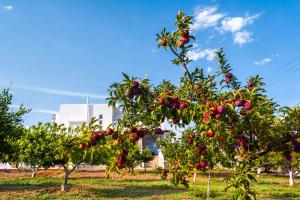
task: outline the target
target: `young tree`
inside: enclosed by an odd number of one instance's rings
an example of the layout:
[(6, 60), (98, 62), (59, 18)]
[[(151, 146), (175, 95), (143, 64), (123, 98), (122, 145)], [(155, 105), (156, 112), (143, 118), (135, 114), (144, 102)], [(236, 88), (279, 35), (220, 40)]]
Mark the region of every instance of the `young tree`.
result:
[[(211, 75), (205, 75), (203, 69), (196, 68), (189, 69), (191, 61), (188, 57), (188, 53), (192, 47), (190, 40), (195, 39), (190, 33), (190, 26), (192, 22), (192, 17), (186, 16), (183, 12), (179, 12), (175, 22), (176, 29), (172, 32), (168, 32), (165, 28), (160, 34), (157, 34), (158, 46), (171, 51), (175, 57), (171, 62), (184, 69), (184, 74), (180, 79), (179, 84), (173, 84), (169, 81), (164, 81), (156, 86), (152, 85), (148, 79), (138, 79), (124, 74), (124, 80), (119, 83), (113, 83), (109, 90), (110, 95), (109, 104), (115, 107), (121, 106), (124, 116), (119, 122), (115, 129), (121, 161), (116, 163), (117, 168), (122, 168), (127, 155), (122, 153), (125, 147), (133, 144), (145, 134), (162, 134), (163, 132), (160, 128), (160, 123), (166, 120), (174, 126), (184, 129), (182, 138), (171, 137), (167, 139), (168, 145), (177, 145), (177, 140), (180, 147), (186, 141), (189, 156), (181, 160), (182, 152), (165, 154), (167, 161), (178, 161), (178, 167), (168, 169), (173, 175), (172, 180), (175, 184), (179, 182), (186, 184), (185, 178), (192, 169), (196, 169), (199, 164), (204, 171), (207, 167), (210, 170), (217, 164), (234, 169), (232, 177), (227, 180), (228, 188), (235, 187), (234, 199), (255, 199), (255, 193), (250, 189), (251, 182), (256, 180), (251, 173), (251, 169), (255, 166), (255, 160), (267, 154), (272, 148), (284, 145), (296, 139), (300, 134), (290, 134), (283, 139), (280, 134), (275, 132), (276, 104), (272, 99), (268, 98), (264, 89), (262, 80), (259, 76), (249, 77), (246, 85), (241, 84), (233, 73), (231, 67), (227, 62), (222, 48), (216, 54), (219, 71)], [(135, 131), (137, 127), (144, 131), (139, 135)], [(191, 164), (196, 158), (198, 163)]]
[(126, 167), (131, 170), (131, 173), (134, 174), (134, 168), (138, 166), (142, 163), (146, 163), (152, 161), (154, 157), (154, 156), (149, 147), (147, 147), (141, 151), (140, 147), (138, 144), (131, 149), (129, 150), (125, 164), (125, 168)]
[(46, 169), (54, 165), (54, 144), (55, 142), (53, 138), (52, 124), (48, 123), (44, 124), (40, 123), (36, 126), (32, 126), (29, 128), (25, 128), (23, 133), (17, 142), (18, 152), (18, 161), (23, 164), (30, 167), (32, 171), (32, 177), (35, 177), (37, 171), (42, 167)]
[(22, 126), (23, 118), (24, 114), (28, 113), (30, 111), (22, 106), (16, 111), (11, 110), (10, 106), (12, 105), (13, 96), (10, 94), (9, 89), (5, 89), (0, 92), (0, 148), (0, 162), (7, 162), (14, 161), (16, 158), (16, 153), (14, 150), (14, 144), (17, 139), (21, 136), (22, 130)]
[(102, 131), (100, 130), (100, 126), (95, 124), (96, 120), (93, 118), (89, 124), (89, 125), (84, 124), (80, 127), (76, 128), (66, 128), (62, 125), (53, 124), (53, 140), (55, 141), (54, 150), (54, 157), (55, 163), (61, 165), (64, 170), (64, 180), (60, 190), (64, 192), (68, 191), (68, 179), (70, 175), (82, 162), (89, 161), (91, 158), (85, 158), (90, 149), (98, 144), (103, 144), (104, 135)]

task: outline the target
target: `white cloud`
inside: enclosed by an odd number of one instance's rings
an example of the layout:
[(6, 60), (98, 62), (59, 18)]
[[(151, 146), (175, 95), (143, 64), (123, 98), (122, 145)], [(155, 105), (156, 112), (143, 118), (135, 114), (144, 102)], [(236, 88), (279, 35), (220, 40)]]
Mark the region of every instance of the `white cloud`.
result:
[(211, 67), (207, 67), (207, 69), (206, 69), (208, 73), (211, 73), (212, 72), (212, 68)]
[(8, 11), (13, 10), (14, 7), (11, 5), (5, 5), (7, 6), (3, 6), (3, 10), (4, 9)]
[(273, 60), (270, 58), (264, 58), (258, 61), (254, 62), (255, 65), (264, 65), (269, 63)]
[(222, 20), (221, 25), (222, 23), (221, 31), (229, 31), (233, 33), (234, 33), (241, 30), (246, 26), (253, 23), (255, 19), (257, 19), (260, 15), (260, 13), (256, 14), (251, 16), (247, 15), (244, 17), (229, 17)]
[(187, 53), (188, 58), (195, 61), (201, 59), (205, 58), (206, 59), (209, 61), (211, 61), (215, 58), (215, 54), (217, 50), (218, 49), (213, 49), (207, 48), (209, 49), (198, 49), (192, 50)]
[(244, 44), (252, 41), (253, 39), (251, 37), (252, 33), (251, 33), (247, 31), (240, 31), (242, 32), (238, 32), (234, 33), (234, 44), (239, 44), (240, 46)]
[(193, 31), (197, 31), (201, 29), (205, 29), (207, 28), (216, 26), (220, 19), (221, 20), (225, 15), (226, 14), (218, 13), (217, 12), (217, 7), (206, 7), (204, 8), (200, 8), (196, 9), (194, 18), (195, 20), (193, 25), (191, 26), (191, 30)]

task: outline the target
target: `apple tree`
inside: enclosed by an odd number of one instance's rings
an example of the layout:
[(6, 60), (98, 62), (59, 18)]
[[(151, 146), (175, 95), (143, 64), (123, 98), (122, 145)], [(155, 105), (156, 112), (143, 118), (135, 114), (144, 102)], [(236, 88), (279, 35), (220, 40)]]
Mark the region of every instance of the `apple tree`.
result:
[(193, 46), (190, 42), (196, 38), (191, 34), (190, 27), (193, 18), (179, 11), (175, 23), (175, 30), (169, 33), (165, 28), (157, 36), (158, 46), (173, 54), (172, 63), (185, 71), (179, 81), (178, 85), (165, 80), (156, 85), (151, 84), (149, 79), (138, 79), (125, 74), (122, 82), (113, 83), (109, 89), (109, 104), (114, 107), (119, 106), (122, 110), (124, 116), (115, 127), (115, 138), (119, 154), (114, 165), (118, 168), (122, 168), (127, 156), (126, 151), (127, 146), (133, 145), (146, 134), (163, 134), (165, 130), (160, 129), (161, 122), (167, 122), (175, 128), (180, 128), (182, 137), (178, 138), (172, 132), (166, 139), (162, 139), (158, 144), (162, 149), (169, 166), (167, 172), (172, 174), (172, 183), (176, 184), (181, 183), (187, 186), (186, 177), (193, 171), (197, 170), (210, 171), (217, 165), (234, 169), (231, 177), (227, 179), (228, 187), (235, 189), (233, 199), (256, 199), (255, 193), (251, 189), (251, 184), (255, 179), (250, 170), (255, 166), (255, 160), (265, 155), (275, 147), (284, 145), (299, 137), (299, 133), (283, 138), (276, 130), (275, 126), (277, 106), (275, 102), (267, 96), (261, 76), (251, 76), (243, 83), (234, 74), (232, 68), (226, 59), (223, 48), (216, 52), (216, 59), (219, 67), (218, 71), (212, 74), (205, 74), (203, 69), (191, 66), (192, 62), (187, 54)]

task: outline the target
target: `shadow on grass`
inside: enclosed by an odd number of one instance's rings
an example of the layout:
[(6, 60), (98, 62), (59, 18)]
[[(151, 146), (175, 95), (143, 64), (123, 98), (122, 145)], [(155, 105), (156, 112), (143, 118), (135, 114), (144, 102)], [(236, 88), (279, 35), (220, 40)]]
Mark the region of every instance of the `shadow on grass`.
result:
[(16, 182), (14, 183), (1, 183), (0, 186), (0, 193), (2, 192), (6, 192), (23, 191), (29, 191), (45, 189), (54, 188), (59, 188), (60, 186), (60, 184), (59, 183), (51, 182), (33, 183), (24, 183)]
[(136, 186), (127, 186), (120, 188), (92, 188), (88, 190), (90, 192), (99, 197), (110, 198), (138, 198), (156, 196), (163, 196), (172, 194), (176, 194), (189, 192), (188, 190), (178, 189), (168, 185), (160, 185), (156, 186), (142, 186), (144, 187)]

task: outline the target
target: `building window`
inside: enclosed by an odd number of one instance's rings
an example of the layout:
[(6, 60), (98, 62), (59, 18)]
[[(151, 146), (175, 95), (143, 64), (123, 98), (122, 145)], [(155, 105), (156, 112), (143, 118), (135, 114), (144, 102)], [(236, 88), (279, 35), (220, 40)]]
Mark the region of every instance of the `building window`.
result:
[(102, 125), (103, 121), (103, 115), (101, 113), (99, 116), (99, 125)]

